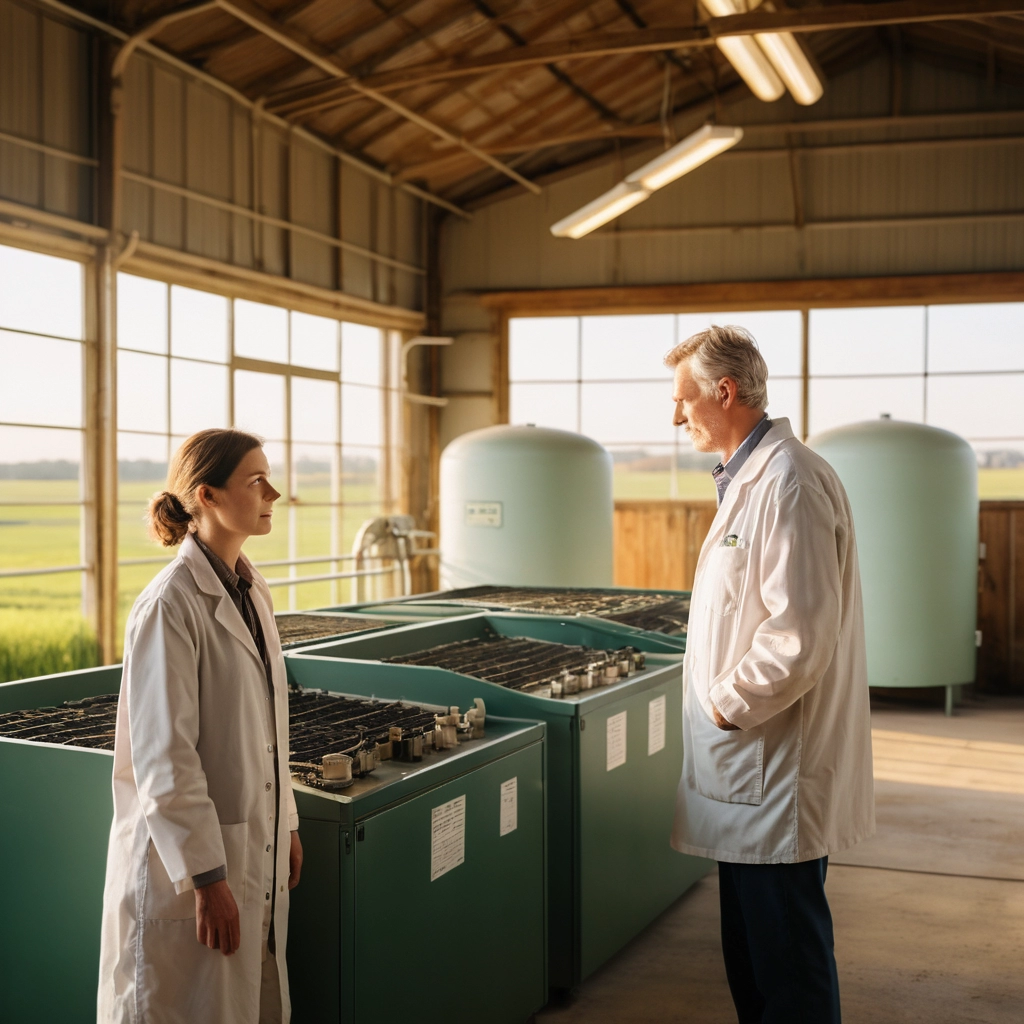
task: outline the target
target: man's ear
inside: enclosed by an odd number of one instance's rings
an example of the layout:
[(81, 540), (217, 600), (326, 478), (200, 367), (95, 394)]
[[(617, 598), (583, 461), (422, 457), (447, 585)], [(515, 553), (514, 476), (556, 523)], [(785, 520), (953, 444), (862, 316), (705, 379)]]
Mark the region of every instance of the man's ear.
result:
[(718, 382), (718, 390), (719, 398), (722, 403), (723, 409), (728, 410), (735, 401), (737, 390), (735, 382), (731, 378), (725, 377)]

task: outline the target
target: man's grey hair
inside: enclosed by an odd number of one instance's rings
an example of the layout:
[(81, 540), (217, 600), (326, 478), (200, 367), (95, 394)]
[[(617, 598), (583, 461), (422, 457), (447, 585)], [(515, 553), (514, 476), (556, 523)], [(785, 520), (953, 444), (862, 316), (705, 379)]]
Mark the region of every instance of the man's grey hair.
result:
[(716, 394), (718, 382), (725, 377), (733, 379), (737, 385), (737, 401), (744, 406), (763, 411), (768, 405), (767, 383), (768, 371), (766, 363), (753, 336), (744, 328), (732, 325), (720, 326), (714, 325), (705, 330), (693, 335), (673, 348), (665, 357), (665, 365), (674, 368), (684, 361), (689, 360), (693, 376), (704, 394), (710, 397)]

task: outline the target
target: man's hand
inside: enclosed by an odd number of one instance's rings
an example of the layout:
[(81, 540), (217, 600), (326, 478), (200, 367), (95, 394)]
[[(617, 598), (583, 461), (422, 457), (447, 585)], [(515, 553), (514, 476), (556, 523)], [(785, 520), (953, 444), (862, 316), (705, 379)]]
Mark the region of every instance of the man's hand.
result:
[(295, 888), (299, 884), (303, 857), (302, 847), (298, 831), (292, 831), (290, 834), (291, 837), (289, 859), (289, 868), (290, 872), (288, 885), (290, 890)]
[(720, 712), (716, 706), (712, 704), (712, 709), (716, 726), (720, 729), (725, 731), (738, 730), (739, 727), (729, 722)]
[(239, 912), (234, 898), (226, 879), (195, 889), (197, 940), (211, 949), (220, 949), (226, 957), (239, 949), (240, 939)]

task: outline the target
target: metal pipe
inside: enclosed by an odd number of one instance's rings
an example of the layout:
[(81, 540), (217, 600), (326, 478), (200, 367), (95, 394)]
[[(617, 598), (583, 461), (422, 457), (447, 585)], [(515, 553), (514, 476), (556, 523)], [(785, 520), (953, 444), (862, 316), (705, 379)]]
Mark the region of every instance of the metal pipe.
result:
[(385, 569), (378, 569), (356, 570), (345, 573), (339, 573), (302, 577), (288, 577), (265, 579), (266, 584), (270, 587), (279, 586), (291, 586), (306, 583), (371, 576), (392, 574), (394, 570), (393, 566)]
[(29, 569), (0, 570), (0, 578), (6, 578), (60, 574), (65, 573), (87, 571), (93, 568), (89, 565), (82, 564), (76, 565)]

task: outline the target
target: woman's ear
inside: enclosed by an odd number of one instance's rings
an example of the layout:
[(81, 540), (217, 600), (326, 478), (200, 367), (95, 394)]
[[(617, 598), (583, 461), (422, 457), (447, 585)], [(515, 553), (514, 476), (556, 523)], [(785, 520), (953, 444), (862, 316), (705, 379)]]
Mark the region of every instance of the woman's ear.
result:
[(196, 491), (196, 499), (198, 504), (202, 507), (206, 508), (214, 506), (217, 504), (212, 488), (208, 485), (200, 485)]

